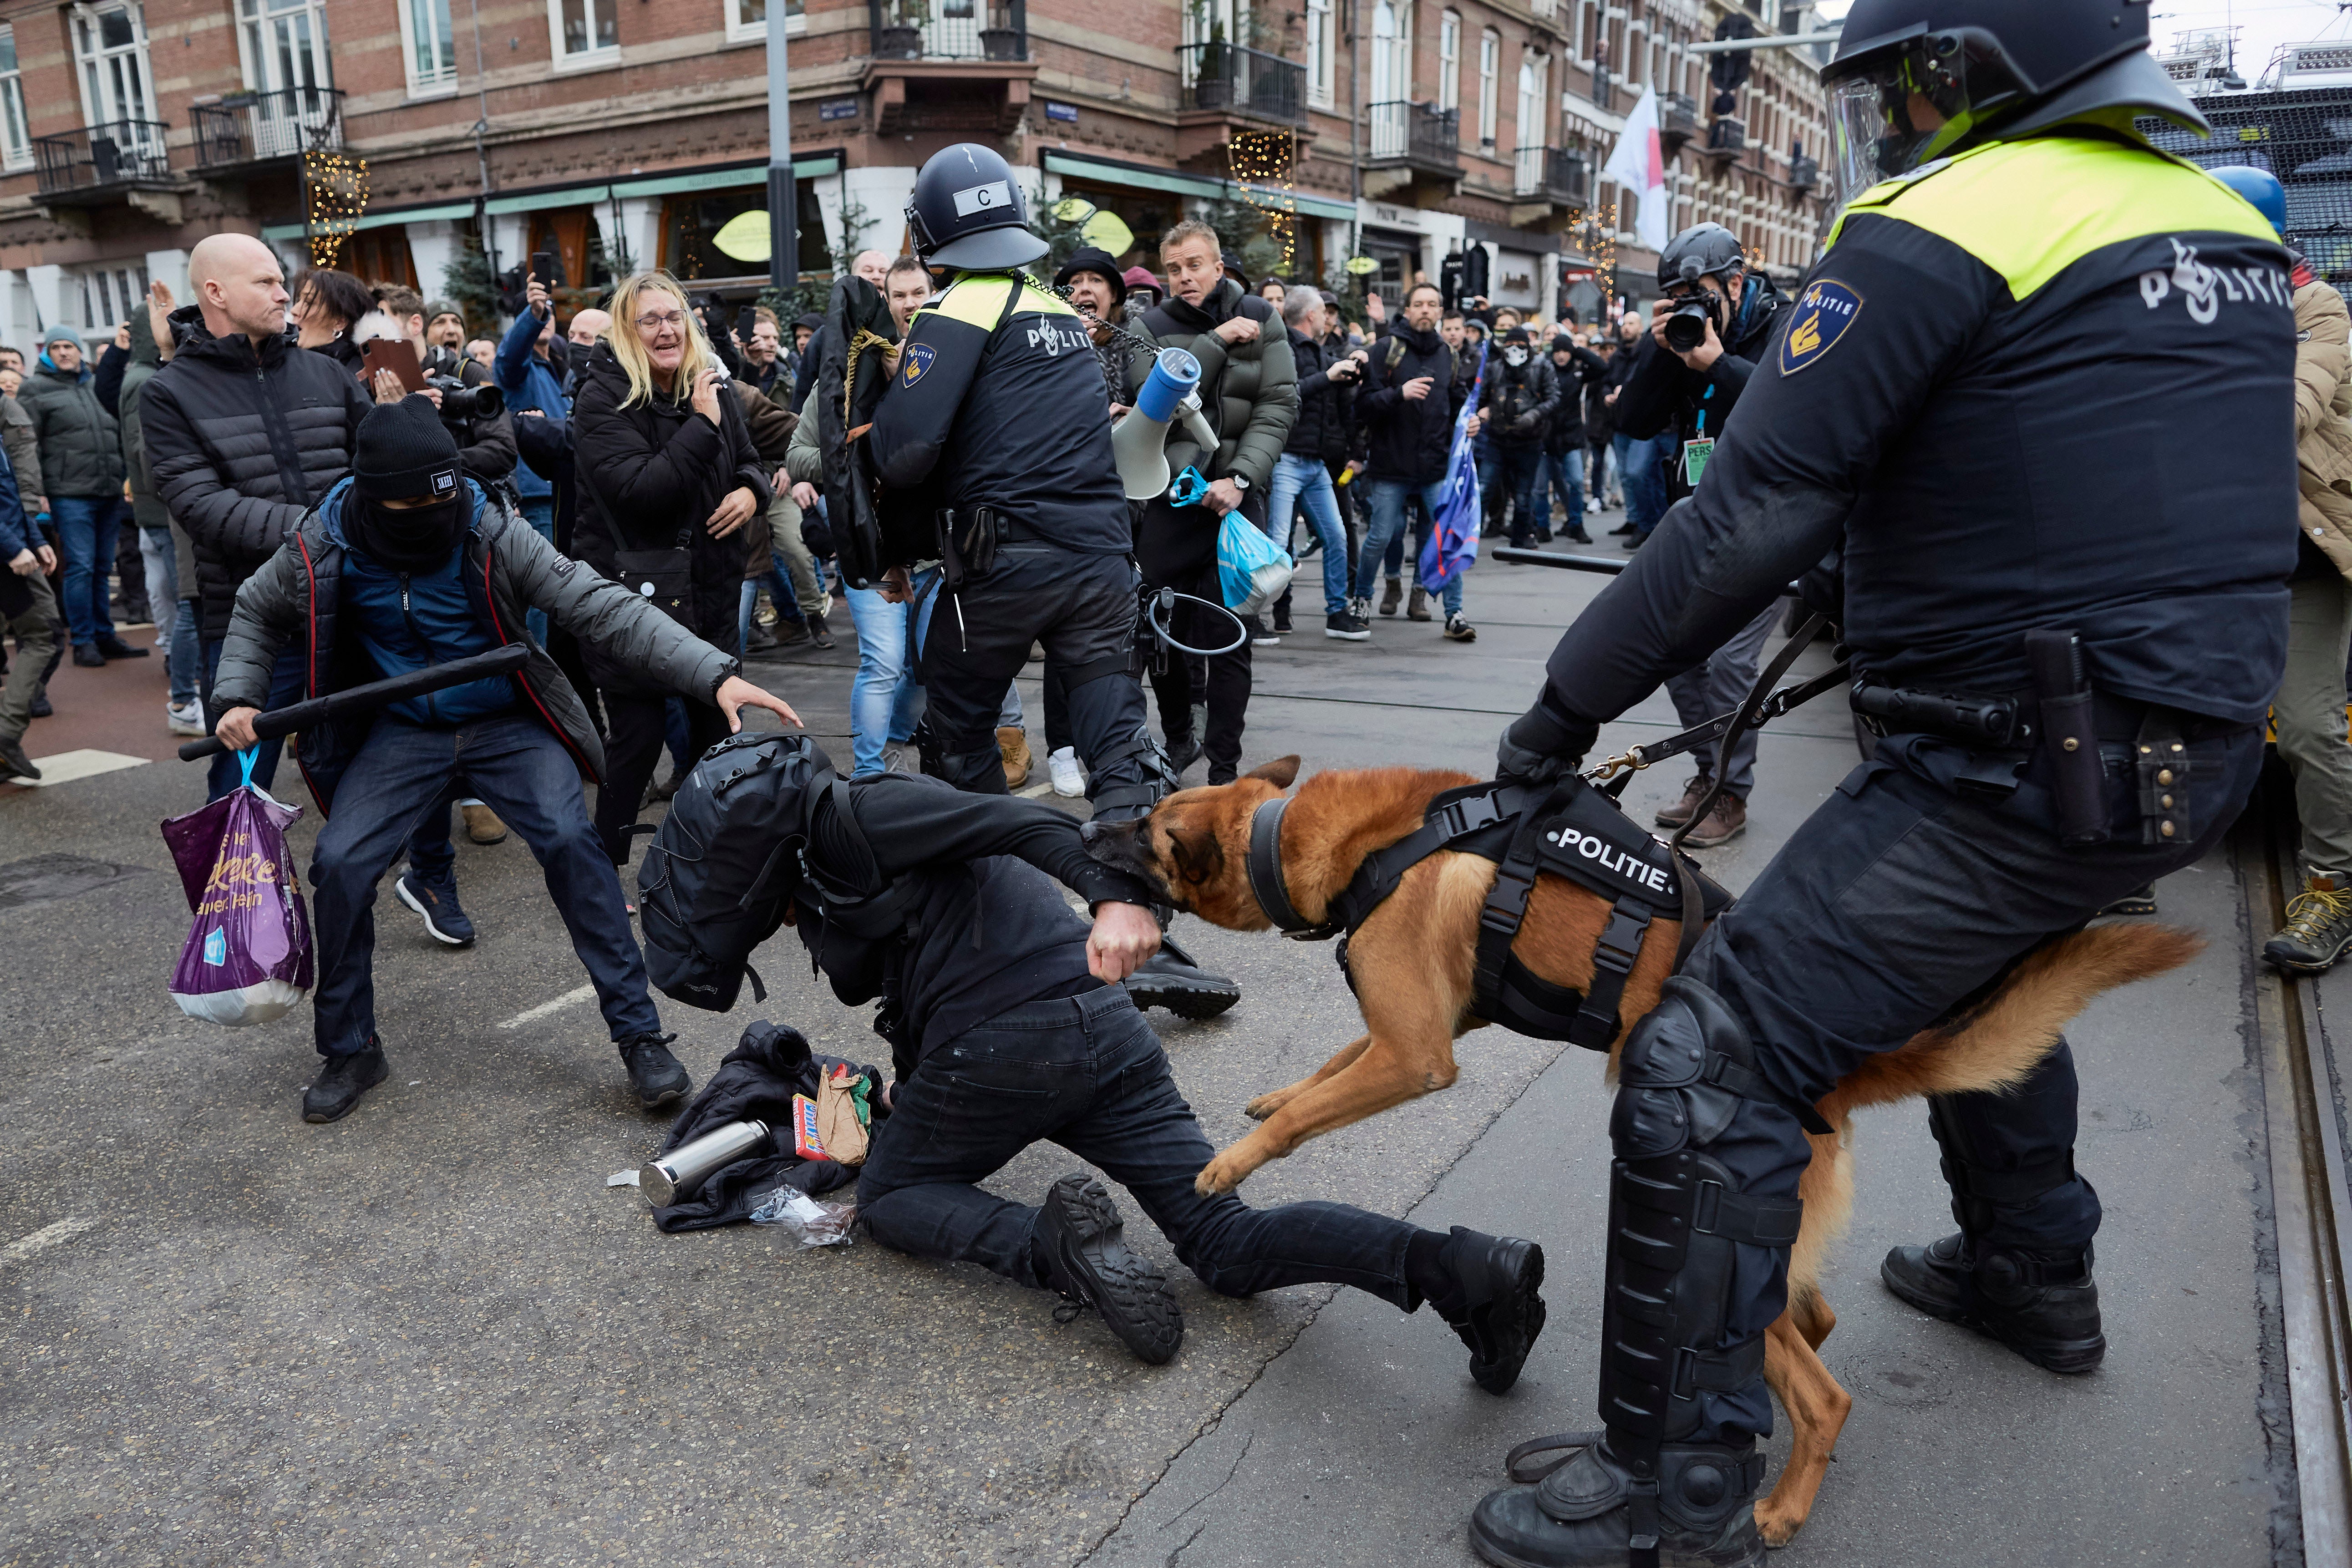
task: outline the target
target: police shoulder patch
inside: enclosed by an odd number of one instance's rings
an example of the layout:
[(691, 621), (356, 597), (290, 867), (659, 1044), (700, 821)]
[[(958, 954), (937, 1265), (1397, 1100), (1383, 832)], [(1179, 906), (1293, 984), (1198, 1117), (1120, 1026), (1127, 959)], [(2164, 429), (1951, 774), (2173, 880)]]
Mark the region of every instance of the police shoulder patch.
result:
[(1864, 300), (1857, 290), (1832, 279), (1817, 279), (1808, 284), (1800, 297), (1780, 350), (1780, 369), (1784, 377), (1808, 366), (1826, 353), (1857, 317)]
[(902, 383), (910, 387), (917, 383), (935, 361), (937, 350), (927, 342), (908, 344), (902, 354)]

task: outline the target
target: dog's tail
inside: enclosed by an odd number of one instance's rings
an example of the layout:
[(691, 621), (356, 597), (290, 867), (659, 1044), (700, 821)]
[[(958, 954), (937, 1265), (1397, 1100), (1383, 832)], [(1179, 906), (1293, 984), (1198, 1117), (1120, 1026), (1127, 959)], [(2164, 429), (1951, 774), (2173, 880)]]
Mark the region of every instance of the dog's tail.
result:
[(1822, 1101), (1822, 1113), (1835, 1124), (1849, 1110), (1921, 1096), (2007, 1089), (2021, 1082), (2054, 1045), (2063, 1028), (2092, 999), (2116, 986), (2163, 973), (2186, 963), (2206, 945), (2200, 934), (2179, 928), (2139, 922), (2088, 927), (2046, 943), (2030, 953), (1985, 1004), (1959, 1020), (1920, 1033), (1900, 1047), (1868, 1058)]

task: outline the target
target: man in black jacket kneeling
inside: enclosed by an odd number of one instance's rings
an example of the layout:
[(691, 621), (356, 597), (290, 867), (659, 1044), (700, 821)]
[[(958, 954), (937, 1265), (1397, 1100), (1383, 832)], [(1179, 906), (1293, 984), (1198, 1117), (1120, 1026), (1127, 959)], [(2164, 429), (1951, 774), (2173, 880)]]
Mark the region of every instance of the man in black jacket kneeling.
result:
[(587, 813), (581, 781), (601, 776), (603, 746), (575, 691), (522, 625), (532, 608), (616, 660), (646, 670), (687, 698), (716, 703), (733, 726), (743, 706), (763, 707), (797, 724), (789, 706), (737, 676), (737, 660), (689, 634), (656, 606), (562, 555), (461, 476), (456, 443), (429, 401), (417, 394), (370, 412), (359, 425), (351, 472), (238, 591), (215, 687), (220, 740), (239, 751), (256, 744), (252, 721), (266, 703), (281, 648), (302, 652), (308, 698), (523, 642), (530, 657), (518, 675), (472, 682), (306, 731), (299, 762), (326, 820), (310, 866), (317, 963), (313, 1028), (324, 1067), (303, 1098), (307, 1121), (337, 1121), (390, 1070), (375, 1026), (372, 968), (375, 887), (422, 821), (446, 809), (446, 792), (460, 775), (530, 847), (597, 993), (606, 1023), (642, 1102), (648, 1109), (681, 1100), (691, 1085), (660, 1028), (620, 883)]

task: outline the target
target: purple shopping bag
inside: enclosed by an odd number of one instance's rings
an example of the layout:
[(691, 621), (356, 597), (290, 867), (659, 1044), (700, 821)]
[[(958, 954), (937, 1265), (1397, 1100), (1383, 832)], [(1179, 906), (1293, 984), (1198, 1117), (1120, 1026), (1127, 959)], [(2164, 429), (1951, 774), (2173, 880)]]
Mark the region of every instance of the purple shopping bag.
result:
[(282, 1016), (299, 1001), (314, 981), (310, 933), (295, 865), (283, 833), (302, 813), (281, 804), (250, 784), (252, 755), (243, 756), (247, 783), (220, 801), (162, 824), (163, 836), (173, 853), (195, 921), (170, 984), (173, 999), (192, 1017), (232, 1026), (267, 1023)]

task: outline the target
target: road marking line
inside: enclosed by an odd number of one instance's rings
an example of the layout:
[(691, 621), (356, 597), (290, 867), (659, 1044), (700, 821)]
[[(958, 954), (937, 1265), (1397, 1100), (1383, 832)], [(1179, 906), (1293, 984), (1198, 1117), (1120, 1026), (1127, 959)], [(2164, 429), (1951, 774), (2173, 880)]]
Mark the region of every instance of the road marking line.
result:
[(587, 984), (530, 1008), (499, 1025), (500, 1029), (514, 1029), (595, 997), (596, 992), (593, 984)]
[(1027, 798), (1036, 798), (1048, 793), (1052, 787), (1050, 780), (1038, 784), (1026, 787), (1017, 792), (1018, 795)]
[(0, 1249), (0, 1262), (15, 1262), (69, 1239), (75, 1236), (94, 1228), (99, 1222), (95, 1219), (82, 1218), (59, 1221), (19, 1238)]
[(14, 778), (9, 782), (26, 787), (47, 787), (110, 772), (147, 764), (148, 759), (96, 749), (81, 749), (32, 760), (44, 776), (38, 780)]

